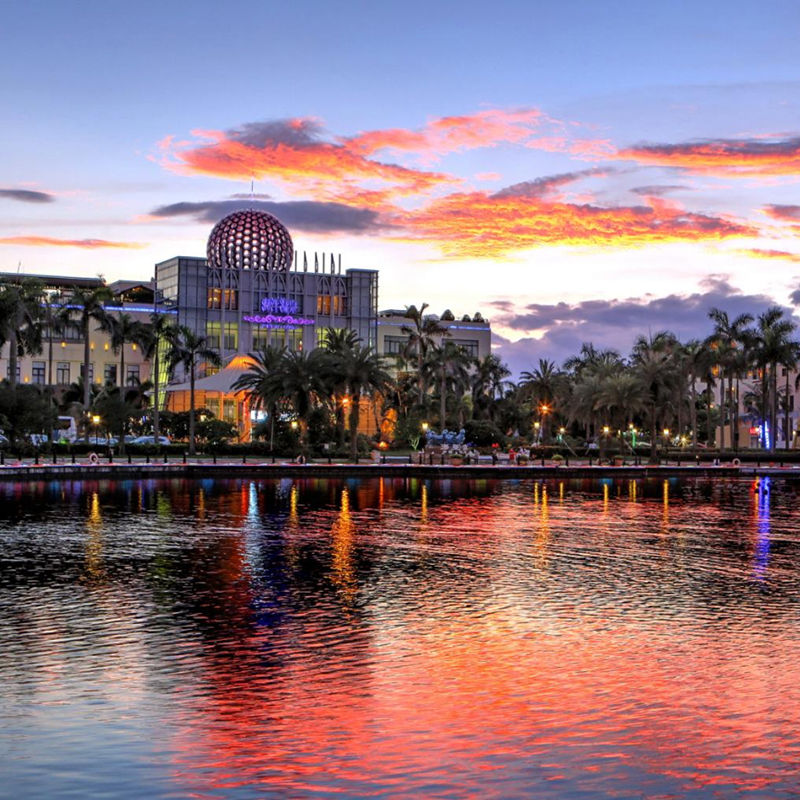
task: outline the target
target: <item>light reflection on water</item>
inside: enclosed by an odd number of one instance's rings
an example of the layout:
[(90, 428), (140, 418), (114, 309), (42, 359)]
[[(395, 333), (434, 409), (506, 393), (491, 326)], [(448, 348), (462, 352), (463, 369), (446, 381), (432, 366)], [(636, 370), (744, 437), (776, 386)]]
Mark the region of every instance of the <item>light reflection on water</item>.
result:
[(97, 482), (5, 485), (0, 494), (0, 796), (250, 797), (328, 794), (418, 796), (795, 796), (800, 790), (800, 685), (795, 676), (800, 657), (800, 534), (797, 485), (774, 481), (430, 481), (388, 478), (371, 480)]

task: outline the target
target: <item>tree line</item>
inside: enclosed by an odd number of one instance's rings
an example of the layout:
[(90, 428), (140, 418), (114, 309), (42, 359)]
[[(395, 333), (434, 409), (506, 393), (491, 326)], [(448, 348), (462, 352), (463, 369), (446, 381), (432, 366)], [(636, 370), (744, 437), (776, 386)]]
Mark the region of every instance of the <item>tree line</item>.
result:
[[(251, 409), (266, 411), (267, 427), (258, 431), (273, 443), (277, 426), (291, 418), (296, 423), (301, 444), (311, 448), (332, 435), (338, 448), (357, 455), (362, 409), (371, 402), (378, 420), (390, 420), (390, 429), (382, 432), (400, 446), (415, 446), (425, 425), (441, 430), (466, 428), (475, 444), (495, 443), (515, 434), (547, 445), (571, 436), (589, 443), (631, 428), (646, 430), (654, 458), (660, 431), (666, 427), (692, 445), (714, 445), (717, 426), (721, 429), (720, 449), (738, 446), (739, 397), (749, 419), (770, 432), (769, 447), (775, 450), (779, 418), (789, 441), (791, 388), (789, 375), (800, 361), (800, 344), (793, 338), (797, 326), (777, 305), (756, 317), (746, 313), (733, 318), (720, 308), (709, 311), (711, 330), (706, 338), (682, 342), (669, 331), (637, 337), (628, 356), (587, 343), (561, 366), (545, 358), (513, 383), (509, 369), (494, 354), (475, 359), (450, 340), (447, 326), (423, 305), (406, 308), (405, 345), (392, 363), (348, 330), (327, 330), (320, 346), (303, 352), (271, 347), (252, 353), (252, 366), (236, 381), (235, 390), (245, 392)], [(124, 445), (124, 433), (132, 416), (148, 413), (154, 437), (161, 433), (160, 409), (150, 399), (161, 392), (160, 379), (171, 380), (179, 365), (189, 384), (188, 440), (191, 453), (196, 449), (195, 385), (202, 368), (220, 366), (219, 356), (206, 337), (178, 324), (168, 315), (154, 313), (146, 323), (110, 306), (114, 298), (108, 287), (74, 287), (55, 299), (35, 279), (0, 285), (0, 348), (8, 345), (9, 371), (7, 386), (14, 391), (19, 358), (47, 352), (47, 380), (43, 400), (54, 406), (54, 344), (69, 327), (76, 328), (84, 343), (83, 376), (65, 391), (62, 400), (83, 421), (101, 404)], [(115, 385), (103, 386), (83, 379), (90, 374), (90, 333), (98, 329), (107, 332), (112, 350), (120, 360)], [(124, 345), (135, 342), (151, 365), (151, 380), (126, 386)]]

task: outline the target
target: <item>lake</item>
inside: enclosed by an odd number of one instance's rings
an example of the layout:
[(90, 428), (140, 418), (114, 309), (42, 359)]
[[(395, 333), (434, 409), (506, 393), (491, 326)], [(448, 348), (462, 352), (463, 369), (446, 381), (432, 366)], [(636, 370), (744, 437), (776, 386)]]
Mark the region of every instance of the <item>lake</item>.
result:
[(534, 797), (797, 797), (800, 787), (800, 484), (771, 480), (522, 480), (310, 479), (0, 483), (0, 797), (244, 798), (329, 796)]

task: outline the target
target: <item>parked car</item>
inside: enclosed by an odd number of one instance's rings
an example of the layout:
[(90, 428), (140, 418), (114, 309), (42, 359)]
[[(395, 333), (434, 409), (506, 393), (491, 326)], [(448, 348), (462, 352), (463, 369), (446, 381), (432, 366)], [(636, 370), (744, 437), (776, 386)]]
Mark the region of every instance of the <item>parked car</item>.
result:
[(170, 444), (170, 440), (165, 436), (159, 436), (157, 441), (153, 435), (142, 436), (137, 437), (130, 441), (130, 444), (137, 445), (152, 445), (157, 444), (161, 446), (166, 446)]
[(88, 439), (88, 444), (96, 446), (116, 446), (118, 443), (118, 439), (114, 437), (90, 436)]

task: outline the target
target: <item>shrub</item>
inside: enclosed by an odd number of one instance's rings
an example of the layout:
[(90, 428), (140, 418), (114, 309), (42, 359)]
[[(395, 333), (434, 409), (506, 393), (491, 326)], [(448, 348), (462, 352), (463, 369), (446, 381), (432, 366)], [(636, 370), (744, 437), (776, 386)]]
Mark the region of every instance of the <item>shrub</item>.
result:
[(464, 425), (466, 441), (473, 445), (480, 447), (490, 446), (493, 444), (504, 446), (506, 442), (506, 438), (494, 422), (482, 420), (469, 420)]

